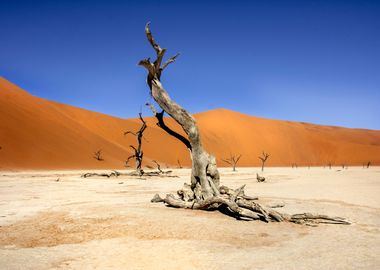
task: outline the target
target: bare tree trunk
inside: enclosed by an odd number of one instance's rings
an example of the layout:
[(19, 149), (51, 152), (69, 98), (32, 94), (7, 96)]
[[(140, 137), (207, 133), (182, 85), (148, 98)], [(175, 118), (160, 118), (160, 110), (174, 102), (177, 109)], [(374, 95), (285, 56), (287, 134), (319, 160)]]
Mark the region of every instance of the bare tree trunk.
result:
[(178, 166), (181, 170), (182, 168), (182, 166), (179, 159), (177, 159)]
[(161, 48), (155, 41), (150, 31), (149, 24), (147, 24), (145, 30), (148, 40), (156, 52), (156, 60), (152, 63), (149, 58), (143, 60), (139, 62), (139, 65), (143, 66), (148, 70), (147, 83), (151, 91), (151, 95), (161, 108), (173, 118), (182, 128), (186, 134), (191, 147), (192, 170), (191, 177), (191, 187), (198, 199), (206, 199), (218, 194), (219, 180), (219, 173), (217, 169), (215, 157), (207, 153), (202, 146), (200, 135), (195, 119), (182, 107), (170, 98), (170, 97), (162, 85), (160, 80), (162, 72), (168, 65), (174, 61), (178, 54), (168, 60), (165, 64), (161, 65), (166, 50)]

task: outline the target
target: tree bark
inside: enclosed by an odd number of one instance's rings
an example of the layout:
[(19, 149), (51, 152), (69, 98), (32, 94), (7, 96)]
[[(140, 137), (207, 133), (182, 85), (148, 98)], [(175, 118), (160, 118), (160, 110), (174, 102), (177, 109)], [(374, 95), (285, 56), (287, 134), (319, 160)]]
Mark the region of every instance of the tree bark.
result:
[(215, 157), (207, 153), (204, 149), (201, 142), (200, 133), (195, 120), (190, 113), (170, 98), (170, 97), (164, 88), (160, 80), (162, 72), (168, 65), (174, 61), (178, 54), (168, 60), (165, 64), (161, 65), (166, 49), (162, 49), (155, 41), (151, 33), (148, 22), (145, 28), (145, 30), (148, 40), (156, 52), (156, 60), (152, 63), (149, 58), (140, 61), (139, 64), (148, 70), (147, 81), (152, 96), (159, 106), (179, 124), (187, 135), (190, 144), (192, 164), (191, 181), (191, 187), (194, 192), (197, 199), (206, 199), (218, 194), (219, 180), (219, 174), (217, 169)]

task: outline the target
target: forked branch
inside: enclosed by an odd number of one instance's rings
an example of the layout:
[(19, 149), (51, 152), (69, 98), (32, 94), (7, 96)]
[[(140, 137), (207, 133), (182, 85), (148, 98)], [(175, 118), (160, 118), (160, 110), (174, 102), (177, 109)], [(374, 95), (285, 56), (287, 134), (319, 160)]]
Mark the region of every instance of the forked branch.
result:
[(157, 120), (157, 121), (156, 125), (162, 129), (170, 135), (174, 137), (180, 141), (191, 151), (192, 149), (191, 145), (188, 139), (185, 138), (185, 137), (171, 129), (165, 124), (164, 119), (164, 110), (162, 110), (159, 114), (157, 111), (154, 106), (150, 103), (146, 103), (146, 105), (150, 108), (152, 112), (155, 116)]

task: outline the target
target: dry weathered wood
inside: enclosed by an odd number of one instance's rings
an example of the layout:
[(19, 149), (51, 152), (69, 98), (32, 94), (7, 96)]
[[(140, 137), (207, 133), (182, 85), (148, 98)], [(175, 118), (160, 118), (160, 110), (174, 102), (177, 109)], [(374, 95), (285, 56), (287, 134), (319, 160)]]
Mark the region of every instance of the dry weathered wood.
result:
[(146, 103), (146, 105), (150, 108), (152, 112), (155, 116), (158, 122), (155, 124), (162, 129), (170, 135), (181, 141), (191, 152), (191, 145), (188, 139), (185, 138), (185, 137), (171, 129), (165, 124), (164, 119), (164, 110), (162, 110), (159, 114), (157, 111), (151, 103)]
[(211, 182), (218, 188), (219, 178), (219, 174), (216, 168), (208, 171), (208, 166), (216, 167), (215, 159), (205, 151), (202, 145), (199, 131), (194, 118), (182, 107), (170, 98), (160, 81), (162, 71), (167, 67), (167, 65), (175, 60), (176, 56), (171, 58), (167, 63), (162, 66), (161, 65), (166, 50), (161, 48), (154, 39), (148, 23), (145, 28), (146, 35), (148, 40), (156, 52), (156, 60), (152, 63), (149, 58), (144, 59), (139, 62), (140, 65), (146, 68), (148, 72), (147, 79), (147, 83), (150, 89), (152, 96), (159, 106), (181, 126), (188, 138), (190, 144), (192, 163), (191, 186), (194, 191), (197, 198), (200, 199), (205, 199), (214, 196), (217, 189), (213, 188)]
[(190, 202), (191, 201), (184, 201), (178, 198), (176, 198), (171, 194), (167, 194), (165, 198), (161, 198), (157, 193), (151, 201), (154, 202), (163, 202), (172, 207), (179, 208), (191, 209), (202, 210), (214, 210), (218, 209), (223, 206), (227, 207), (227, 208), (231, 213), (236, 215), (236, 218), (260, 219), (260, 217), (258, 214), (248, 209), (243, 208), (239, 207), (236, 203), (218, 196), (213, 196), (203, 200)]
[(256, 178), (258, 182), (264, 182), (266, 180), (265, 177), (259, 176), (258, 172), (257, 174), (256, 172)]
[(124, 132), (124, 135), (132, 134), (132, 135), (136, 136), (138, 145), (137, 148), (132, 145), (129, 146), (134, 150), (134, 154), (128, 157), (125, 163), (126, 167), (127, 166), (130, 159), (135, 158), (136, 162), (136, 171), (141, 177), (144, 173), (144, 172), (142, 168), (143, 155), (142, 146), (142, 142), (143, 134), (145, 130), (147, 127), (147, 125), (143, 118), (141, 113), (139, 113), (139, 118), (142, 123), (142, 125), (138, 131), (136, 132), (128, 131)]
[(111, 173), (86, 173), (81, 175), (82, 178), (94, 177), (98, 176), (96, 177), (106, 177), (108, 178), (113, 177), (117, 177), (121, 175), (121, 173), (116, 171), (112, 171)]
[(352, 224), (343, 218), (339, 217), (330, 217), (325, 215), (321, 215), (308, 213), (304, 213), (302, 214), (297, 214), (291, 215), (288, 221), (295, 223), (299, 223), (302, 224), (306, 223), (319, 224), (319, 223), (334, 224), (348, 225)]

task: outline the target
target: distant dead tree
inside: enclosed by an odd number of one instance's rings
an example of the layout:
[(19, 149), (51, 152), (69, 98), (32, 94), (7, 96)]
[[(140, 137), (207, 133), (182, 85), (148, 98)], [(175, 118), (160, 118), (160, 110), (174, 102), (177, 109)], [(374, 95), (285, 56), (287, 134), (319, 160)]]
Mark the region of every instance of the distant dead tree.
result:
[(141, 177), (144, 173), (142, 166), (143, 157), (142, 144), (143, 134), (145, 130), (147, 127), (146, 123), (142, 117), (142, 113), (139, 113), (139, 119), (141, 120), (142, 124), (141, 128), (136, 132), (128, 131), (124, 132), (124, 135), (132, 134), (132, 135), (136, 136), (138, 145), (137, 148), (132, 145), (129, 146), (134, 150), (134, 154), (128, 157), (125, 163), (126, 167), (127, 166), (130, 159), (135, 158), (136, 164), (136, 171)]
[(261, 160), (262, 164), (261, 171), (264, 171), (264, 167), (265, 163), (269, 157), (269, 154), (264, 152), (263, 150), (262, 155), (262, 156), (257, 157)]
[(177, 159), (177, 162), (180, 169), (182, 169), (182, 166), (179, 159)]
[(298, 168), (298, 167), (297, 163), (292, 163), (292, 168)]
[(93, 159), (94, 158), (99, 161), (103, 161), (104, 159), (102, 157), (102, 150), (100, 149), (95, 152), (94, 153)]
[(242, 155), (240, 154), (237, 156), (230, 154), (230, 158), (224, 159), (221, 160), (228, 164), (229, 164), (233, 167), (233, 171), (236, 171), (236, 166), (240, 159)]
[(369, 168), (371, 164), (370, 160), (367, 164), (367, 168)]
[(329, 164), (328, 162), (328, 166), (330, 170), (332, 167), (331, 161)]
[(163, 170), (162, 172), (161, 167), (159, 163), (155, 160), (152, 161), (157, 165), (157, 170), (158, 168), (159, 173), (163, 173)]
[[(184, 143), (190, 151), (192, 164), (190, 184), (185, 183), (182, 189), (177, 191), (176, 195), (172, 194), (167, 194), (164, 198), (157, 194), (152, 198), (151, 202), (164, 204), (171, 207), (197, 210), (216, 210), (242, 220), (262, 220), (266, 222), (277, 222), (284, 221), (296, 223), (317, 224), (321, 222), (325, 223), (340, 224), (351, 224), (344, 219), (337, 217), (332, 218), (324, 215), (315, 215), (306, 213), (289, 215), (281, 213), (263, 205), (256, 201), (257, 197), (246, 196), (244, 192), (245, 185), (235, 189), (220, 185), (220, 176), (217, 169), (215, 157), (206, 152), (202, 145), (200, 133), (195, 118), (185, 109), (173, 100), (172, 100), (162, 84), (161, 77), (168, 65), (174, 62), (178, 54), (163, 62), (164, 56), (167, 50), (160, 47), (154, 38), (150, 30), (150, 25), (148, 22), (145, 27), (145, 33), (148, 40), (155, 52), (155, 56), (153, 60), (149, 57), (140, 61), (139, 65), (143, 66), (147, 71), (147, 83), (152, 97), (163, 110), (180, 125), (185, 134), (186, 138), (167, 128), (162, 118), (163, 112), (160, 114), (155, 113), (158, 121), (158, 125), (168, 133)], [(202, 231), (202, 226), (198, 229)], [(193, 83), (185, 81), (184, 83)]]

